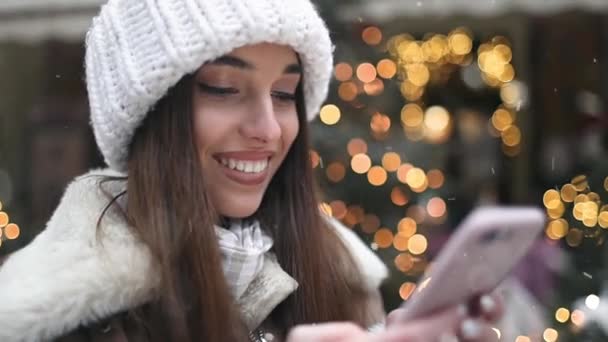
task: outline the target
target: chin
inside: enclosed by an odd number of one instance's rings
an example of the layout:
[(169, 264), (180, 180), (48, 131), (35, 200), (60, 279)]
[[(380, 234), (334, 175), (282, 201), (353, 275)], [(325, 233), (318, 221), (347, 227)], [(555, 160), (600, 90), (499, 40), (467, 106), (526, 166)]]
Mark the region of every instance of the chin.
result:
[(240, 219), (251, 217), (253, 215), (254, 215), (259, 208), (260, 204), (258, 202), (257, 205), (245, 206), (233, 206), (229, 208), (218, 208), (218, 211), (222, 216), (231, 218)]

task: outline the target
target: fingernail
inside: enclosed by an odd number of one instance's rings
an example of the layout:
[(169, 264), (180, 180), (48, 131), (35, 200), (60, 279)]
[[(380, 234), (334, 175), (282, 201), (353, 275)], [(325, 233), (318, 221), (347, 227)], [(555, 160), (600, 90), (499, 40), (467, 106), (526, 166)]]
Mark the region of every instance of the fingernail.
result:
[(442, 334), (439, 339), (439, 342), (459, 342), (459, 341), (458, 337), (450, 333), (444, 333), (446, 334)]
[(476, 320), (472, 319), (467, 319), (462, 322), (461, 327), (461, 332), (462, 336), (466, 339), (472, 339), (470, 340), (476, 339), (480, 337), (482, 328), (480, 323)]
[(491, 313), (495, 311), (496, 307), (496, 303), (494, 299), (490, 296), (488, 295), (484, 295), (480, 298), (480, 302), (481, 310), (485, 313)]

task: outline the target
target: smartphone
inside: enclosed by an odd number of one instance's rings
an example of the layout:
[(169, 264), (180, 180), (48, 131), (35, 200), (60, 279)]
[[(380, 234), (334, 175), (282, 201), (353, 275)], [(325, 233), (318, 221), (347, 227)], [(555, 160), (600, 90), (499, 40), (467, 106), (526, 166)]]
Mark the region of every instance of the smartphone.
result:
[(541, 209), (533, 207), (480, 207), (471, 212), (458, 227), (418, 283), (410, 298), (401, 305), (405, 312), (400, 318), (407, 320), (419, 318), (441, 309), (467, 302), (478, 295), (490, 292), (499, 285), (526, 254), (545, 227), (546, 215)]

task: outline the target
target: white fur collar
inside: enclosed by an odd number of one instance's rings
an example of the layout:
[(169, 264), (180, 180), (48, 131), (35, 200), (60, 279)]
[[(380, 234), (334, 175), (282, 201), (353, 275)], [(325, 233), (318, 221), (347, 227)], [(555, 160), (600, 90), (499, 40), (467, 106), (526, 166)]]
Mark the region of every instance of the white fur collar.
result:
[[(97, 182), (100, 175), (119, 175), (109, 170), (96, 170), (76, 179), (67, 189), (57, 209), (44, 230), (27, 246), (11, 255), (0, 268), (0, 341), (36, 341), (53, 339), (70, 331), (82, 324), (90, 323), (127, 309), (139, 306), (147, 301), (158, 280), (154, 273), (147, 249), (134, 238), (125, 222), (111, 209), (104, 219), (104, 227), (98, 233), (96, 226), (99, 215), (107, 203), (105, 195), (98, 189)], [(387, 269), (377, 256), (364, 245), (355, 234), (336, 221), (332, 221), (337, 231), (351, 251), (370, 289), (378, 287), (387, 275)], [(279, 299), (286, 297), (298, 285), (288, 275), (282, 274), (283, 294)], [(255, 325), (261, 322), (259, 317), (254, 317), (250, 323)], [(267, 299), (257, 298), (261, 302)]]

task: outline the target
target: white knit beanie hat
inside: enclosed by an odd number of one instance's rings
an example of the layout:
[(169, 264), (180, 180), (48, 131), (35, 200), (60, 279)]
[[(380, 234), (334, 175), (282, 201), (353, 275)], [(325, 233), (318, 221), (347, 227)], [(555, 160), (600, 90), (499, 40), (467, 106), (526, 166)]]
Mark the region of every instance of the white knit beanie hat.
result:
[(304, 82), (303, 86), (307, 113), (309, 120), (315, 117), (326, 98), (333, 66), (333, 48), (327, 27), (309, 0), (109, 0), (94, 19), (86, 38), (86, 76), (92, 123), (97, 143), (108, 165), (117, 171), (127, 171), (128, 148), (137, 127), (141, 124), (147, 113), (160, 98), (185, 75), (196, 71), (201, 65), (224, 55), (239, 47), (265, 42), (291, 46), (299, 55), (302, 65)]

